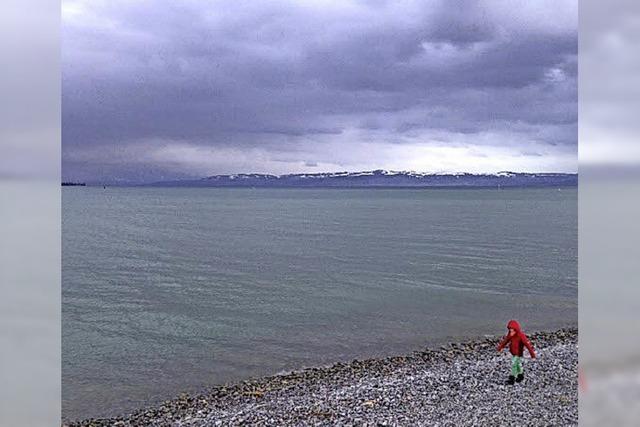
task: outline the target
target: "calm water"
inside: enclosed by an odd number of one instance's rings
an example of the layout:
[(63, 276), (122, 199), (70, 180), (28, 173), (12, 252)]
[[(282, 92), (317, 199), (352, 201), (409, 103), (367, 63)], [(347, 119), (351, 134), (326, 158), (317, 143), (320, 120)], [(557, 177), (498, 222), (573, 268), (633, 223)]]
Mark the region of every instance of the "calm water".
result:
[(65, 418), (112, 415), (217, 383), (352, 358), (394, 354), (465, 337), (503, 333), (506, 320), (516, 316), (529, 331), (577, 324), (577, 189), (370, 190), (63, 188), (63, 414)]

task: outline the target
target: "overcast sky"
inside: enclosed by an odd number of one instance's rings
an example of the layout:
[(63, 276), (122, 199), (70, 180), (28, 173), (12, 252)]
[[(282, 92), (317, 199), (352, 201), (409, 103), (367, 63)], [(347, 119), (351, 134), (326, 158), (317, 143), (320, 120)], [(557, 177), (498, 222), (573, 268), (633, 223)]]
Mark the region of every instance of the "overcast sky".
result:
[(577, 171), (577, 1), (383, 1), (175, 1), (63, 0), (62, 68), (63, 178), (76, 180), (148, 181), (244, 172), (282, 173), (383, 169), (435, 172)]

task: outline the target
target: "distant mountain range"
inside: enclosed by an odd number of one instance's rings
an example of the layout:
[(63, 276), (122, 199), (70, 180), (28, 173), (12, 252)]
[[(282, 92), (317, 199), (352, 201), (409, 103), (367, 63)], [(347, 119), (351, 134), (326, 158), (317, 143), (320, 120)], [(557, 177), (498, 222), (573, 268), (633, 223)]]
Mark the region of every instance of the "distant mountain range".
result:
[(330, 188), (393, 187), (545, 187), (578, 186), (578, 174), (556, 173), (530, 173), (500, 172), (493, 174), (473, 174), (469, 173), (437, 174), (400, 171), (374, 170), (375, 171), (351, 172), (289, 174), (285, 175), (253, 174), (216, 175), (200, 179), (158, 182), (146, 185), (158, 187), (257, 187), (280, 188), (319, 188), (326, 187)]

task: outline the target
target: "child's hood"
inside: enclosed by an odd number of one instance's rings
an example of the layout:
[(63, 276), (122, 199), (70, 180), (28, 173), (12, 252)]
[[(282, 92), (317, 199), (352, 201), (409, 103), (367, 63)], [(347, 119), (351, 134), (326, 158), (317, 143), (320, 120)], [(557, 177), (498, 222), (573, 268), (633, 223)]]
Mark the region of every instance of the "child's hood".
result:
[(510, 320), (507, 325), (507, 328), (513, 329), (517, 332), (515, 333), (520, 333), (521, 331), (521, 329), (519, 323), (515, 320)]

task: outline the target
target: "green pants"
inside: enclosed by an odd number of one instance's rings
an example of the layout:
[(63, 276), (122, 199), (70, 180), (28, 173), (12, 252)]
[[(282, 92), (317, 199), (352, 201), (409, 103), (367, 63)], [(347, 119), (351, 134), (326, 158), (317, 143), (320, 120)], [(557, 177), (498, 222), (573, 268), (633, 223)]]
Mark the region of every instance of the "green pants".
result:
[(522, 358), (523, 357), (517, 356), (512, 356), (511, 373), (514, 377), (518, 376), (518, 375), (523, 373)]

